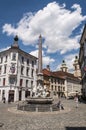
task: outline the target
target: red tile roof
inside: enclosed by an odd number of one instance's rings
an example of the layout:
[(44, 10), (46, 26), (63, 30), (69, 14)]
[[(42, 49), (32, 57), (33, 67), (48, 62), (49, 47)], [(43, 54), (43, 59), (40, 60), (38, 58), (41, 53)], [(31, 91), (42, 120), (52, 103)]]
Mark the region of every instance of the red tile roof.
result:
[(56, 77), (57, 78), (64, 79), (68, 78), (74, 80), (78, 80), (79, 82), (79, 79), (78, 78), (74, 76), (74, 74), (66, 72), (60, 71), (55, 71), (53, 72), (46, 69), (43, 69), (43, 75), (46, 76)]

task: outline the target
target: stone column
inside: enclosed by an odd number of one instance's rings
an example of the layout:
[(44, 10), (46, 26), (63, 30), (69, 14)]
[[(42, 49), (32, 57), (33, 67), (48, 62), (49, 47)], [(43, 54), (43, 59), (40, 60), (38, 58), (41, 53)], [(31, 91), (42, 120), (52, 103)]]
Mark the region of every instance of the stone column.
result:
[(42, 38), (40, 34), (39, 39), (39, 45), (38, 58), (38, 74), (41, 73), (42, 73)]
[(38, 68), (37, 81), (37, 85), (41, 85), (39, 86), (43, 87), (43, 79), (42, 66), (42, 38), (40, 34), (39, 38), (39, 42), (38, 55)]

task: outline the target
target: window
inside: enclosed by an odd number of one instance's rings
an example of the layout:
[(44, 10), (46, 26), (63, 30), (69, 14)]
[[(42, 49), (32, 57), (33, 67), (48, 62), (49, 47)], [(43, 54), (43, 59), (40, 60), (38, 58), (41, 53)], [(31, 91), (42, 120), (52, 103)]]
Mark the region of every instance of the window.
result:
[(5, 78), (3, 78), (3, 86), (5, 86)]
[(33, 81), (31, 81), (31, 87), (33, 87)]
[(60, 90), (62, 91), (62, 86)]
[(58, 78), (58, 84), (60, 84), (60, 80)]
[(5, 58), (5, 62), (7, 62), (7, 55)]
[(1, 77), (0, 79), (0, 85), (1, 83)]
[(77, 66), (75, 66), (75, 70), (77, 70)]
[(0, 63), (4, 62), (3, 61), (3, 57), (0, 58)]
[(20, 85), (21, 87), (23, 83), (23, 79), (20, 79)]
[(51, 90), (53, 90), (53, 84), (51, 87)]
[(15, 65), (16, 64), (12, 63), (10, 69), (11, 73), (15, 73)]
[(26, 87), (28, 87), (28, 80), (26, 80)]
[(22, 57), (22, 64), (24, 64), (24, 57)]
[(12, 56), (12, 60), (15, 61), (16, 59), (16, 53), (13, 53)]
[(65, 91), (65, 87), (63, 87), (63, 91)]
[(0, 74), (1, 76), (2, 67), (0, 65)]
[(33, 77), (33, 74), (34, 70), (32, 68), (31, 77)]
[(64, 81), (62, 81), (63, 86), (64, 85)]
[(32, 67), (34, 67), (34, 61), (32, 61)]
[(29, 59), (27, 59), (27, 65), (29, 65)]
[(56, 83), (56, 78), (55, 80), (55, 85)]
[(5, 95), (5, 90), (2, 90), (2, 100)]
[(29, 76), (29, 68), (27, 68), (26, 73), (27, 76)]
[(60, 86), (58, 86), (58, 91), (60, 91)]
[(24, 73), (24, 66), (21, 66), (21, 75), (25, 74)]
[(14, 84), (15, 82), (15, 78), (12, 77), (11, 76), (9, 80), (10, 84)]
[(51, 80), (51, 83), (53, 83), (53, 77)]
[(55, 90), (57, 90), (57, 87), (55, 85)]
[(4, 75), (6, 72), (7, 65), (4, 65)]

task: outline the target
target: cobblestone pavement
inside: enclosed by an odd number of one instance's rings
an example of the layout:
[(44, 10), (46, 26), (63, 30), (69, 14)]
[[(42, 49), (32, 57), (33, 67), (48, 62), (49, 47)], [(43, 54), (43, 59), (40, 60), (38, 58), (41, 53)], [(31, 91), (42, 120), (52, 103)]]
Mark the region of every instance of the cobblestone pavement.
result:
[[(9, 104), (5, 103), (7, 104), (0, 103), (0, 130), (86, 130), (86, 103), (81, 103), (79, 104), (79, 108), (76, 108), (76, 104), (75, 104), (74, 100), (61, 99), (63, 104), (65, 108), (65, 110), (63, 110), (56, 112), (37, 112), (24, 112), (16, 110), (16, 105), (15, 103)], [(3, 123), (2, 126), (1, 128), (1, 123)]]

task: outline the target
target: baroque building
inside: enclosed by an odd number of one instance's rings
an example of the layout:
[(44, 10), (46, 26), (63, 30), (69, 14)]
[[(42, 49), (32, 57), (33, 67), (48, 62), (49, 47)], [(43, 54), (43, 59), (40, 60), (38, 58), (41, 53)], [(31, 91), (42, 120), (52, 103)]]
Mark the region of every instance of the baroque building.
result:
[(82, 35), (81, 34), (80, 45), (79, 57), (79, 61), (81, 72), (81, 77), (82, 91), (82, 96), (85, 100), (86, 98), (86, 24), (85, 24)]
[[(81, 87), (80, 80), (81, 82), (80, 77), (80, 73), (77, 73), (76, 72), (81, 72), (80, 71), (78, 64), (79, 65), (78, 61), (77, 63), (76, 61), (76, 56), (75, 58), (73, 66), (74, 64), (74, 74), (70, 73), (68, 72), (68, 68), (64, 60), (63, 59), (61, 67), (60, 69), (62, 70), (56, 71), (50, 71), (50, 69), (48, 65), (47, 68), (43, 69), (44, 81), (44, 85), (46, 85), (47, 91), (49, 91), (51, 95), (52, 92), (52, 95), (55, 95), (59, 97), (65, 97), (67, 98), (69, 96), (74, 96), (76, 93), (81, 94)], [(75, 76), (75, 72), (77, 74)], [(77, 58), (78, 60), (78, 57)]]
[(0, 52), (0, 102), (5, 96), (6, 100), (6, 101), (10, 101), (8, 100), (15, 101), (24, 100), (26, 96), (31, 96), (31, 92), (32, 88), (36, 83), (37, 78), (36, 74), (37, 70), (37, 58), (33, 56), (28, 53), (25, 52), (19, 48), (18, 42), (18, 38), (17, 35), (14, 39), (14, 42), (11, 47), (7, 50)]

